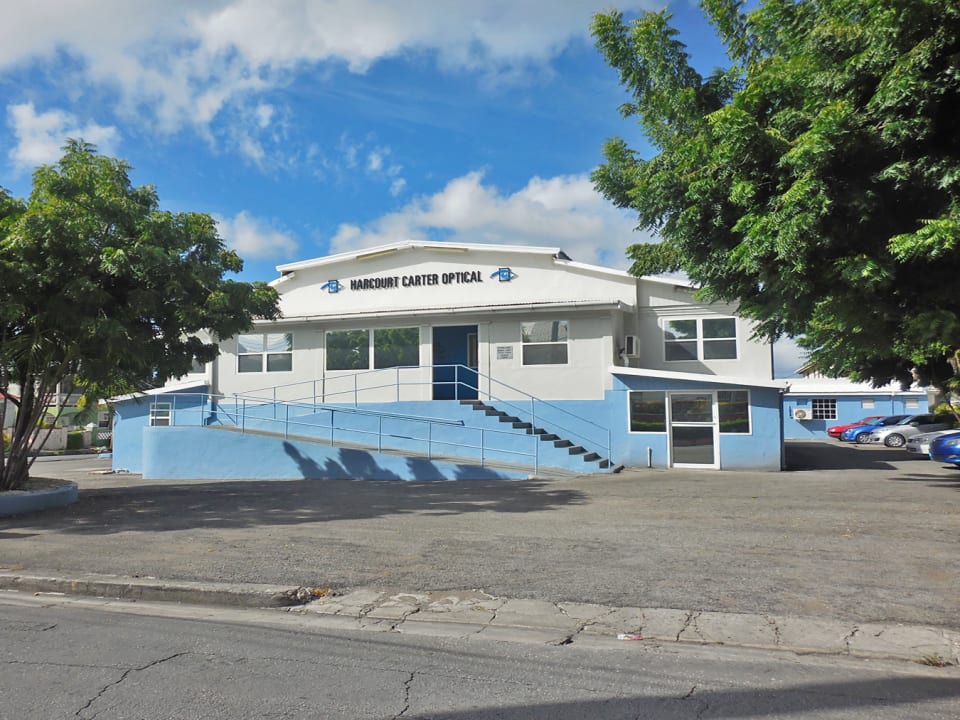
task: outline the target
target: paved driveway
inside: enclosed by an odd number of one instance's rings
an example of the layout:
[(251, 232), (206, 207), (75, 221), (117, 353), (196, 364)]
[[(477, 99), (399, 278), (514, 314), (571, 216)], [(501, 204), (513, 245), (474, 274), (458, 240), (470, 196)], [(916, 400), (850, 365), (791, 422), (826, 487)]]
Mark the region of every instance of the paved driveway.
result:
[(37, 464), (35, 474), (79, 479), (82, 500), (70, 508), (0, 520), (0, 565), (36, 571), (95, 572), (168, 578), (333, 586), (371, 586), (409, 590), (482, 589), (495, 595), (638, 606), (819, 616), (858, 621), (898, 621), (960, 627), (960, 471), (885, 448), (829, 443), (790, 443), (791, 472), (757, 473), (632, 470), (616, 475), (519, 481), (402, 482), (341, 481), (153, 482), (129, 475), (93, 475), (90, 470), (106, 461), (68, 460)]

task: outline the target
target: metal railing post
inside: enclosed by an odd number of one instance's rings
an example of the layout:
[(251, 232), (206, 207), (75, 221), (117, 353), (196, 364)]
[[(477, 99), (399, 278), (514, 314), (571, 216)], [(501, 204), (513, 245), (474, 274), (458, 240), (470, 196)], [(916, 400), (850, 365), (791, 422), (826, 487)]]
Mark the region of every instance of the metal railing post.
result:
[(246, 406), (246, 398), (244, 398), (243, 401), (241, 415), (241, 433), (245, 433)]
[(377, 444), (378, 453), (382, 452), (382, 426), (383, 416), (379, 414), (378, 419), (378, 446)]
[(285, 412), (284, 435), (284, 439), (288, 439), (289, 435), (289, 404), (285, 404)]
[(428, 428), (427, 447), (427, 452), (428, 460), (432, 460), (432, 429), (433, 425), (432, 421), (427, 423)]
[(485, 459), (485, 431), (482, 427), (480, 430), (480, 459), (481, 467), (485, 466), (484, 465)]
[(176, 426), (176, 416), (177, 408), (176, 404), (177, 398), (177, 394), (173, 394), (172, 397), (171, 415), (170, 422), (170, 426)]

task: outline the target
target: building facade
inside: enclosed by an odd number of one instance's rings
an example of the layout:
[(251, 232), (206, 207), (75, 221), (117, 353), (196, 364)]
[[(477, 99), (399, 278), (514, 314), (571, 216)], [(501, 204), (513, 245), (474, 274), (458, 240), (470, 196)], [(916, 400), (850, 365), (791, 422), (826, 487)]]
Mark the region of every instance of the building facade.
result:
[[(347, 471), (331, 454), (337, 444), (375, 450), (371, 463), (382, 463), (385, 449), (463, 460), (598, 472), (624, 466), (780, 469), (781, 457), (780, 383), (773, 380), (771, 346), (751, 339), (752, 328), (731, 306), (698, 304), (691, 287), (681, 281), (634, 277), (621, 271), (575, 262), (557, 248), (417, 242), (402, 243), (283, 265), (273, 286), (279, 291), (282, 320), (258, 323), (249, 333), (219, 340), (221, 356), (201, 371), (145, 398), (128, 398), (117, 404), (114, 466), (168, 477), (163, 453), (150, 449), (177, 434), (230, 427), (255, 432), (262, 446), (281, 437), (280, 464), (294, 476)], [(299, 457), (313, 457), (315, 465), (291, 462), (293, 442)]]

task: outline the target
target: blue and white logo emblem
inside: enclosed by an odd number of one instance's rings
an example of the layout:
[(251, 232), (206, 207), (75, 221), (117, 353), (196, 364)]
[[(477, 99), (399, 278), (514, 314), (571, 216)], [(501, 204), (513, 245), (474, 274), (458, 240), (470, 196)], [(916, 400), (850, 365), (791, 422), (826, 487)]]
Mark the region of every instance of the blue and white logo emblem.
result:
[(489, 276), (492, 278), (498, 278), (500, 282), (508, 282), (519, 276), (509, 268), (500, 268)]
[(323, 290), (328, 290), (329, 293), (334, 294), (339, 292), (344, 286), (337, 280), (330, 280), (322, 285), (320, 289)]

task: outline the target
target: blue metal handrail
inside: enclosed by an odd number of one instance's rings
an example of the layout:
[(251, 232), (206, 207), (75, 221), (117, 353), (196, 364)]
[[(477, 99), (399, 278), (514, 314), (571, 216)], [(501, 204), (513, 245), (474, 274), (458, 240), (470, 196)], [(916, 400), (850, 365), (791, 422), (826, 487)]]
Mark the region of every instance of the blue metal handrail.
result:
[[(337, 445), (336, 430), (362, 436), (377, 436), (377, 452), (384, 450), (384, 438), (420, 441), (425, 443), (428, 460), (434, 458), (434, 446), (447, 446), (478, 450), (481, 467), (489, 460), (487, 456), (490, 452), (531, 458), (536, 473), (540, 470), (539, 443), (532, 437), (533, 452), (503, 448), (491, 448), (487, 442), (487, 435), (508, 435), (516, 437), (516, 432), (469, 426), (464, 421), (397, 413), (381, 412), (339, 405), (318, 405), (290, 402), (279, 402), (284, 409), (284, 418), (275, 417), (276, 404), (263, 398), (233, 397), (208, 393), (183, 393), (171, 392), (155, 397), (151, 404), (151, 417), (156, 416), (157, 405), (171, 398), (169, 414), (163, 414), (170, 426), (211, 426), (212, 414), (216, 413), (218, 424), (222, 425), (221, 416), (225, 416), (242, 433), (253, 432), (250, 423), (282, 423), (284, 440), (289, 438), (291, 426), (318, 429), (317, 423), (299, 421), (290, 417), (290, 408), (311, 409), (311, 414), (330, 413), (329, 440), (332, 447)], [(433, 427), (437, 425), (459, 427), (479, 433), (479, 444), (470, 444), (460, 440), (455, 442), (434, 438)], [(396, 419), (426, 425), (426, 438), (384, 432), (382, 419)], [(378, 418), (376, 431), (337, 426), (334, 419), (336, 414), (370, 416)], [(255, 414), (255, 408), (274, 405), (271, 415)], [(191, 400), (191, 407), (177, 407), (177, 397)], [(221, 402), (235, 400), (232, 414)], [(199, 418), (198, 422), (188, 422), (195, 412)], [(182, 422), (183, 417), (188, 418), (186, 423)], [(196, 406), (198, 396), (201, 402)]]
[[(519, 388), (510, 385), (462, 364), (439, 365), (400, 366), (392, 368), (365, 370), (328, 379), (335, 382), (352, 377), (354, 387), (331, 393), (326, 390), (327, 378), (315, 379), (280, 385), (255, 390), (250, 393), (271, 392), (273, 403), (279, 402), (277, 391), (308, 385), (312, 387), (312, 400), (316, 403), (319, 382), (321, 402), (326, 402), (328, 397), (342, 395), (352, 396), (352, 406), (358, 407), (360, 394), (396, 387), (395, 397), (399, 402), (400, 386), (453, 385), (455, 398), (459, 399), (459, 388), (465, 388), (500, 406), (508, 406), (520, 417), (526, 416), (533, 426), (537, 426), (538, 419), (543, 420), (543, 413), (537, 414), (537, 406), (545, 407), (575, 421), (578, 427), (591, 426), (599, 431), (599, 439), (551, 419), (551, 430), (559, 431), (571, 438), (592, 445), (599, 445), (609, 459), (612, 455), (612, 433), (608, 428), (583, 418), (553, 403), (536, 397)], [(395, 380), (389, 383), (360, 387), (359, 377), (376, 374), (395, 373)], [(489, 388), (492, 384), (520, 395), (525, 402), (521, 406), (515, 401), (494, 395)], [(405, 370), (415, 370), (430, 371), (431, 380), (401, 380), (400, 373)], [(454, 381), (433, 381), (433, 371), (439, 369), (454, 369)], [(290, 402), (307, 402), (311, 396), (294, 397)], [(488, 390), (482, 391), (480, 380), (487, 380)], [(465, 381), (471, 377), (477, 378), (476, 386)], [(461, 380), (461, 371), (466, 377)]]

